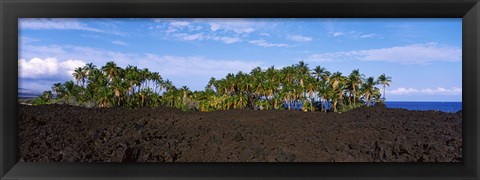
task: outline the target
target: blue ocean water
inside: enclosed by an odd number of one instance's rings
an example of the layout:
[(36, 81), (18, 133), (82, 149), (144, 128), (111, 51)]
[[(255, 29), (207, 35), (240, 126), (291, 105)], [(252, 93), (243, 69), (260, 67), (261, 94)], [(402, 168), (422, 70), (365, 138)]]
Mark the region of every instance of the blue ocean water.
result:
[(456, 112), (460, 110), (462, 110), (462, 102), (394, 102), (396, 101), (388, 102), (387, 100), (386, 105), (389, 108), (402, 108), (410, 110), (433, 110), (447, 112)]

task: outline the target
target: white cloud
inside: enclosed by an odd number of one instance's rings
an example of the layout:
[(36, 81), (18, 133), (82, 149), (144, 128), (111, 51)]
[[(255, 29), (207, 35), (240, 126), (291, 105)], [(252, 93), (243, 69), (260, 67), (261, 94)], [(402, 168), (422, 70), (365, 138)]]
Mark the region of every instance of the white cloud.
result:
[(188, 41), (203, 40), (204, 38), (203, 33), (189, 34), (181, 33), (183, 34), (177, 34), (176, 36), (181, 40)]
[(280, 43), (271, 43), (267, 42), (264, 40), (252, 40), (248, 42), (250, 43), (258, 46), (265, 47), (286, 47), (290, 46), (288, 44)]
[(126, 42), (116, 40), (111, 42), (113, 43), (112, 44), (125, 46), (128, 45)]
[(168, 18), (154, 18), (153, 21), (159, 23), (163, 22)]
[[(166, 33), (171, 33), (179, 31), (184, 29), (188, 29), (192, 31), (194, 31), (199, 30), (197, 26), (192, 25), (190, 22), (184, 21), (171, 20), (171, 22), (170, 20), (167, 26), (166, 24), (167, 28)], [(157, 26), (157, 28), (165, 28), (162, 26)], [(158, 21), (154, 20), (156, 22), (160, 22), (162, 21)]]
[(86, 24), (82, 23), (77, 19), (73, 18), (20, 18), (19, 21), (19, 30), (26, 29), (33, 29), (38, 30), (45, 29), (68, 30), (74, 30), (89, 31), (93, 32), (111, 34), (121, 36), (126, 36), (126, 34), (121, 32), (115, 31), (106, 31), (96, 28), (91, 27)]
[(288, 39), (299, 42), (307, 42), (312, 41), (312, 38), (310, 37), (299, 35), (290, 35), (292, 36), (288, 36)]
[(361, 38), (369, 38), (380, 37), (380, 35), (378, 34), (373, 33), (369, 34), (362, 34), (358, 36)]
[(378, 34), (374, 33), (366, 33), (355, 31), (350, 31), (349, 33), (348, 31), (348, 35), (351, 37), (356, 38), (377, 38), (375, 37), (381, 38), (382, 36)]
[(337, 37), (345, 34), (342, 32), (332, 32), (328, 34), (332, 35), (330, 36)]
[(19, 21), (19, 29), (45, 29), (74, 30), (81, 30), (98, 32), (102, 32), (104, 31), (94, 28), (88, 27), (86, 24), (82, 24), (82, 23), (75, 19), (54, 18), (50, 19), (46, 18), (21, 18)]
[(170, 26), (181, 27), (189, 26), (190, 24), (189, 22), (185, 21), (174, 21), (170, 23)]
[(233, 37), (218, 37), (214, 36), (216, 37), (210, 37), (215, 40), (225, 42), (223, 43), (229, 44), (243, 41), (239, 38)]
[(64, 46), (52, 45), (48, 45), (44, 46), (38, 45), (25, 45), (19, 47), (19, 53), (20, 59), (31, 59), (36, 57), (45, 59), (46, 58), (54, 57), (59, 60), (70, 59), (76, 59), (83, 60), (87, 62), (93, 62), (96, 64), (104, 64), (109, 61), (114, 61), (118, 63), (126, 66), (131, 60), (135, 55), (133, 54), (122, 53), (118, 52), (79, 46), (63, 45)]
[[(249, 38), (249, 34), (264, 27), (268, 27), (271, 28), (272, 24), (271, 22), (269, 27), (266, 22), (258, 20), (247, 19), (229, 18), (222, 19), (222, 18), (197, 19), (185, 20), (164, 18), (162, 19), (156, 19), (152, 20), (157, 23), (150, 28), (154, 33), (159, 35), (165, 39), (172, 39), (184, 41), (200, 41), (209, 40), (222, 42), (226, 44), (230, 44), (244, 41)], [(298, 40), (308, 40), (308, 37), (292, 37)], [(261, 36), (270, 36), (270, 34), (265, 33), (261, 33)], [(206, 31), (200, 31), (201, 30), (208, 30)]]
[(355, 31), (343, 32), (339, 32), (340, 31), (336, 32), (330, 32), (329, 35), (331, 37), (335, 37), (344, 36), (354, 38), (382, 38), (384, 37), (379, 34), (373, 33), (366, 33)]
[(238, 33), (250, 33), (254, 31), (254, 29), (252, 28), (248, 28), (244, 29), (238, 29), (232, 30)]
[(270, 34), (266, 33), (260, 33), (260, 36), (270, 36)]
[(183, 33), (179, 33), (172, 35), (175, 37), (179, 40), (186, 41), (196, 41), (209, 40), (220, 41), (226, 44), (230, 44), (243, 41), (242, 40), (242, 39), (235, 37), (220, 36), (210, 35), (206, 35), (202, 33), (189, 34)]
[(219, 25), (215, 23), (210, 23), (210, 27), (211, 31), (216, 31), (220, 29), (220, 25)]
[(58, 61), (57, 58), (46, 58), (44, 59), (35, 57), (29, 60), (29, 61), (22, 59), (19, 60), (19, 76), (23, 78), (39, 79), (46, 78), (59, 78), (69, 76), (72, 74), (75, 68), (85, 65), (85, 62), (81, 60), (73, 60), (71, 59), (63, 61)]
[(234, 32), (238, 34), (243, 33), (247, 33), (247, 34), (255, 31), (254, 26), (255, 28), (256, 24), (254, 21), (242, 19), (208, 19), (211, 31), (217, 31), (221, 30)]
[(343, 54), (345, 52), (341, 52), (339, 53), (327, 53), (315, 54), (307, 57), (305, 60), (309, 62), (341, 62), (346, 60), (345, 57), (347, 55)]
[[(203, 27), (186, 21), (173, 21), (168, 24), (165, 31), (167, 38), (172, 38), (183, 41), (198, 41), (209, 40), (218, 41), (222, 42), (226, 44), (230, 44), (243, 41), (239, 38), (234, 36), (226, 36), (218, 34), (214, 32), (212, 33), (206, 32), (199, 32), (197, 31), (203, 29)], [(216, 26), (215, 24), (211, 24), (211, 30), (214, 31), (220, 29), (220, 25)], [(165, 26), (160, 26), (157, 28), (162, 28)], [(164, 22), (159, 20), (155, 22)]]
[[(154, 19), (154, 22), (159, 23), (168, 23), (167, 28), (171, 31), (175, 31), (171, 29), (182, 29), (186, 27), (190, 30), (199, 30), (204, 28), (200, 25), (206, 26), (213, 32), (220, 31), (237, 33), (238, 34), (246, 33), (247, 34), (255, 31), (255, 27), (263, 24), (251, 20), (245, 19), (228, 18), (226, 19), (217, 18), (205, 19), (193, 19), (191, 22), (183, 20), (172, 19), (168, 18), (162, 19)], [(157, 26), (157, 28), (166, 28), (163, 26)]]
[(350, 60), (369, 61), (381, 61), (405, 64), (428, 64), (435, 61), (452, 62), (460, 62), (462, 59), (462, 52), (461, 48), (452, 46), (442, 45), (435, 43), (427, 43), (423, 44), (414, 44), (402, 46), (398, 46), (387, 48), (352, 51), (346, 51), (315, 54), (306, 58), (307, 61), (316, 62), (338, 62)]
[(461, 95), (462, 93), (462, 89), (457, 87), (448, 88), (438, 87), (434, 89), (428, 88), (419, 89), (413, 88), (407, 88), (401, 87), (394, 90), (388, 91), (390, 93), (394, 95)]
[(164, 32), (168, 33), (172, 33), (177, 31), (177, 29), (173, 28), (169, 28)]
[(86, 63), (84, 61), (80, 60), (67, 60), (59, 63), (59, 73), (62, 74), (66, 73), (68, 75), (72, 76), (73, 72), (74, 74), (74, 69), (76, 68), (85, 66)]
[(42, 40), (34, 38), (33, 38), (22, 36), (19, 38), (19, 44), (29, 44), (37, 42), (39, 42)]
[(198, 31), (203, 29), (203, 27), (201, 26), (192, 26), (194, 25), (188, 27), (190, 31)]
[(29, 61), (22, 59), (19, 60), (19, 68), (21, 71), (19, 72), (21, 76), (22, 77), (33, 78), (45, 75), (51, 76), (57, 73), (58, 65), (57, 59), (55, 58), (50, 58), (42, 59), (38, 58), (34, 58)]

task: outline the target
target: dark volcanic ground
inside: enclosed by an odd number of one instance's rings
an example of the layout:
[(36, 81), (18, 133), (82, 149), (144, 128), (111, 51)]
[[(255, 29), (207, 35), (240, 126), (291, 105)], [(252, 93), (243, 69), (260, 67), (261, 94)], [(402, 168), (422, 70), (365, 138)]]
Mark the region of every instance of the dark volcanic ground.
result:
[(381, 107), (358, 108), (341, 114), (316, 112), (233, 110), (206, 113), (198, 112), (185, 112), (172, 108), (137, 109), (107, 108), (92, 109), (62, 105), (50, 105), (36, 106), (18, 105), (20, 161), (35, 162), (186, 162), (298, 162), (312, 161), (317, 162), (452, 162), (462, 161), (462, 114), (430, 111), (411, 111), (400, 109), (388, 109)]

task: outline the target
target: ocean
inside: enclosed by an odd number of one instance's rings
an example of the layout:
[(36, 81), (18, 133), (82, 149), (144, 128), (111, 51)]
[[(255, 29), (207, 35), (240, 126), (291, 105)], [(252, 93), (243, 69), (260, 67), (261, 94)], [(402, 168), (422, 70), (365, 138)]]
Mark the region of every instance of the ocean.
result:
[(389, 108), (402, 108), (410, 110), (433, 110), (447, 112), (456, 112), (460, 110), (462, 110), (462, 102), (399, 102), (395, 101), (389, 102), (387, 100), (386, 105)]

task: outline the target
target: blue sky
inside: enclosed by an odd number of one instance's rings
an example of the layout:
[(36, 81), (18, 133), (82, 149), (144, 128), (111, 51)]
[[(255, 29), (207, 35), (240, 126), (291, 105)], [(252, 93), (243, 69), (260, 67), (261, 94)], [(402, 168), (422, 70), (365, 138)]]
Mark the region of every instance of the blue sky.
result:
[(222, 78), (229, 72), (235, 73), (239, 71), (249, 72), (253, 68), (258, 66), (264, 69), (273, 65), (278, 68), (305, 61), (311, 69), (319, 65), (332, 72), (339, 71), (346, 75), (358, 68), (363, 75), (378, 77), (382, 72), (392, 77), (393, 82), (387, 89), (386, 96), (388, 101), (461, 101), (462, 85), (461, 18), (435, 19), (389, 19), (383, 18), (365, 19), (201, 19), (49, 19), (28, 19), (20, 18), (19, 23), (19, 87), (41, 92), (49, 89), (53, 83), (72, 80), (73, 68), (92, 62), (99, 67), (110, 61), (115, 61), (120, 66), (134, 65), (160, 73), (164, 79), (171, 79), (176, 87), (186, 85), (193, 90), (203, 90), (210, 77)]

